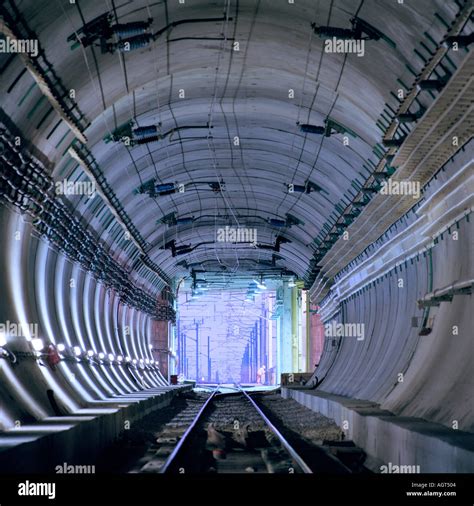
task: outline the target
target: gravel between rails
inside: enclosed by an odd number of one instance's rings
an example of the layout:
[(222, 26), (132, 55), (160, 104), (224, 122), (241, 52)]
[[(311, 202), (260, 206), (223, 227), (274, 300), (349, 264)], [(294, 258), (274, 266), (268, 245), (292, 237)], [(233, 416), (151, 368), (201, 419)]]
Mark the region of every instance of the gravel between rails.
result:
[(322, 444), (323, 441), (340, 441), (344, 439), (344, 433), (336, 424), (333, 420), (326, 417), (309, 409), (292, 399), (285, 399), (277, 394), (263, 394), (257, 398), (257, 402), (269, 410), (289, 429), (297, 433), (303, 438), (314, 444)]
[(227, 397), (217, 398), (213, 403), (212, 409), (207, 417), (207, 423), (212, 423), (217, 430), (227, 431), (231, 431), (241, 426), (247, 426), (250, 431), (268, 430), (264, 421), (248, 400), (242, 396), (225, 396)]

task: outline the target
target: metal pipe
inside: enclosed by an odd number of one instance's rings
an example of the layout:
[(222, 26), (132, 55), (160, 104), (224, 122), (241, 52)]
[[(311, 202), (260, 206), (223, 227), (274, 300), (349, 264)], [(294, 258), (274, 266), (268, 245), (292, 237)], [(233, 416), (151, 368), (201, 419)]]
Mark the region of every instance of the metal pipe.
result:
[(438, 299), (445, 298), (445, 300), (452, 300), (452, 297), (457, 294), (471, 294), (474, 286), (474, 279), (470, 279), (468, 280), (458, 281), (442, 288), (433, 290), (425, 295), (422, 299), (418, 300), (418, 305), (420, 308), (425, 306), (431, 301), (435, 301)]

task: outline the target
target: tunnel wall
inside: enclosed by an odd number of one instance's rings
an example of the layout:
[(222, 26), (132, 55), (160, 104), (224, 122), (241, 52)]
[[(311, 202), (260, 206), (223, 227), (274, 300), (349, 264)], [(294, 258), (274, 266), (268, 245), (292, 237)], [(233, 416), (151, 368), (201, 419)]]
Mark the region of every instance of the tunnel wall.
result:
[[(110, 397), (165, 384), (165, 380), (156, 366), (148, 364), (153, 358), (148, 345), (151, 326), (150, 316), (123, 304), (118, 293), (107, 288), (78, 266), (35, 235), (33, 226), (23, 216), (5, 206), (0, 206), (1, 264), (9, 267), (0, 271), (0, 285), (3, 291), (0, 306), (0, 324), (24, 325), (10, 333), (6, 327), (6, 349), (14, 353), (17, 363), (6, 357), (0, 360), (0, 431), (51, 416), (67, 414)], [(54, 366), (49, 365), (45, 356), (35, 356), (30, 338), (40, 337), (45, 344), (65, 344), (64, 360)], [(95, 354), (104, 353), (104, 360), (95, 363), (82, 357), (80, 362), (72, 355), (73, 346), (79, 346), (82, 351), (93, 350)], [(112, 362), (108, 360), (109, 353), (116, 357)], [(121, 364), (115, 359), (119, 356), (124, 357)], [(130, 357), (131, 363), (125, 363), (125, 357)]]
[[(452, 228), (458, 232), (458, 241), (446, 232), (430, 250), (392, 270), (385, 276), (342, 303), (341, 312), (336, 320), (340, 322), (362, 323), (365, 327), (363, 340), (356, 337), (340, 337), (335, 339), (335, 344), (327, 340), (317, 375), (320, 382), (318, 388), (329, 393), (376, 402), (383, 408), (402, 416), (414, 416), (453, 427), (456, 420), (459, 428), (466, 431), (474, 431), (474, 416), (468, 399), (474, 388), (471, 359), (472, 353), (472, 329), (469, 322), (473, 306), (472, 295), (454, 295), (452, 302), (441, 302), (440, 306), (430, 308), (427, 324), (433, 328), (429, 335), (419, 336), (424, 312), (417, 307), (417, 300), (429, 292), (461, 280), (472, 279), (474, 274), (473, 257), (474, 236), (472, 215), (468, 215)], [(415, 327), (411, 317), (417, 318)]]
[[(472, 208), (473, 188), (472, 141), (446, 163), (423, 190), (423, 199), (336, 277), (335, 293), (341, 288), (336, 284), (359, 286), (356, 282), (370, 272), (384, 272), (383, 275), (375, 275), (367, 284), (339, 302), (337, 312), (333, 311), (334, 304), (323, 302), (322, 318), (324, 322), (363, 324), (364, 339), (353, 336), (332, 337), (326, 332), (321, 360), (315, 372), (319, 391), (378, 403), (380, 407), (400, 416), (416, 417), (466, 431), (474, 431), (474, 418), (470, 398), (474, 389), (474, 377), (471, 360), (474, 350), (472, 321), (473, 295), (459, 294), (437, 306), (420, 309), (417, 302), (427, 294), (458, 282), (472, 280), (474, 276), (474, 237)], [(390, 269), (384, 265), (385, 259), (392, 259), (390, 251), (404, 251), (407, 256), (397, 265)], [(462, 201), (464, 212), (450, 222), (442, 221), (444, 217), (453, 215), (452, 208)], [(430, 229), (412, 229), (408, 241), (403, 233), (427, 217)], [(415, 255), (411, 248), (427, 235), (431, 242)], [(423, 215), (424, 209), (431, 211), (439, 206), (442, 214)], [(419, 335), (423, 326), (432, 329), (428, 335)], [(380, 263), (386, 272), (375, 270)], [(460, 186), (452, 188), (454, 182)]]

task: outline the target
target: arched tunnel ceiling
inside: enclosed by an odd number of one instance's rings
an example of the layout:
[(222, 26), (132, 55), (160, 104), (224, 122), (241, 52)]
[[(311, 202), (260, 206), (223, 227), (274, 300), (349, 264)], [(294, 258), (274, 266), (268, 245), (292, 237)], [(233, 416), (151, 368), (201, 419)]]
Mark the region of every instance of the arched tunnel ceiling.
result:
[[(200, 265), (209, 270), (243, 273), (256, 268), (256, 260), (270, 262), (275, 250), (216, 242), (216, 228), (225, 226), (257, 228), (257, 243), (273, 246), (280, 235), (287, 239), (278, 252), (277, 265), (305, 278), (315, 247), (314, 241), (340, 201), (347, 202), (355, 193), (353, 183), (363, 183), (369, 173), (362, 167), (367, 161), (378, 162), (373, 150), (381, 141), (383, 134), (376, 124), (387, 103), (394, 105), (393, 93), (402, 81), (411, 86), (414, 71), (421, 69), (422, 62), (414, 58), (413, 49), (427, 30), (435, 41), (443, 39), (446, 29), (433, 15), (434, 11), (450, 22), (458, 10), (454, 2), (419, 0), (402, 4), (379, 0), (295, 0), (294, 4), (284, 0), (156, 1), (109, 1), (43, 2), (28, 0), (17, 3), (67, 90), (74, 90), (77, 105), (91, 124), (85, 131), (88, 147), (134, 225), (147, 242), (149, 257), (171, 277), (184, 273), (186, 265)], [(112, 12), (116, 22), (125, 23), (153, 18), (152, 33), (176, 21), (219, 17), (220, 21), (183, 23), (168, 30), (146, 47), (123, 53), (103, 54), (98, 46), (69, 48), (64, 41), (87, 22), (107, 12)], [(55, 165), (53, 175), (59, 179), (76, 179), (80, 173), (65, 149), (75, 138), (64, 123), (57, 126), (58, 116), (52, 113), (37, 127), (49, 106), (44, 100), (32, 117), (17, 108), (26, 84), (11, 91), (12, 101), (4, 107), (20, 129)], [(348, 28), (354, 14), (367, 21), (395, 43), (395, 48), (383, 40), (366, 42), (364, 57), (353, 54), (328, 54), (323, 51), (324, 40), (314, 34), (310, 23)], [(180, 128), (158, 142), (130, 147), (120, 142), (104, 142), (104, 138), (130, 119), (139, 127), (158, 123), (163, 133)], [(302, 132), (297, 123), (321, 125), (328, 116), (357, 135), (348, 135), (349, 145), (344, 145), (342, 135), (327, 137)], [(74, 201), (86, 221), (97, 230), (114, 251), (113, 239), (107, 239), (100, 217), (102, 208), (83, 198)], [(174, 183), (186, 185), (186, 192), (153, 198), (133, 191), (152, 178), (159, 184)], [(176, 246), (204, 244), (188, 253), (174, 257), (164, 246), (174, 239)], [(194, 223), (169, 227), (158, 221), (172, 212), (179, 218), (194, 217)], [(323, 190), (309, 193), (288, 193), (287, 184), (303, 185), (310, 181)], [(301, 223), (285, 228), (272, 227), (268, 219), (286, 220), (289, 213)], [(8, 68), (9, 83), (24, 69), (17, 59)], [(204, 183), (224, 181), (226, 191), (216, 192)], [(33, 105), (40, 93), (36, 88), (26, 100)]]

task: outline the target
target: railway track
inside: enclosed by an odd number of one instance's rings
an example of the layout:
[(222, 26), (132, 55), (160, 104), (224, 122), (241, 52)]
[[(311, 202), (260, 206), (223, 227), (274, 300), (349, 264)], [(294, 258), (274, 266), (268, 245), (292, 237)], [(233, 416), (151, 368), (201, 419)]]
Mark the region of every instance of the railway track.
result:
[[(187, 407), (167, 423), (156, 439), (156, 445), (149, 450), (146, 462), (131, 472), (146, 473), (192, 474), (211, 473), (245, 473), (308, 474), (314, 472), (277, 428), (267, 417), (252, 397), (240, 387), (236, 387), (234, 393), (221, 393), (218, 387), (207, 394), (200, 393), (197, 397), (188, 402)], [(334, 468), (334, 457), (323, 455)]]

